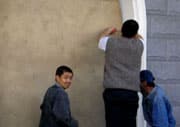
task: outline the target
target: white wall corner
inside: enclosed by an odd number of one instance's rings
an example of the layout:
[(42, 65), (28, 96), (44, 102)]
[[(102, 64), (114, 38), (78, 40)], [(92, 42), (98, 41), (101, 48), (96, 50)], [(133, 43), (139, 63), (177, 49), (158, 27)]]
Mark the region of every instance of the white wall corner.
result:
[[(144, 42), (143, 40), (144, 46), (144, 50), (142, 58), (142, 64), (141, 69), (146, 69), (147, 65), (147, 24), (146, 11), (145, 0), (119, 0), (122, 16), (122, 20), (123, 22), (129, 19), (135, 19), (139, 24), (139, 34), (141, 34), (143, 38)], [(137, 117), (137, 127), (146, 127), (146, 122), (144, 120), (142, 106), (142, 94), (140, 93), (138, 93), (140, 99), (139, 100), (139, 105)]]
[(147, 48), (146, 44), (147, 40), (147, 22), (146, 13), (145, 0), (119, 0), (121, 10), (122, 14), (121, 13), (122, 17), (122, 20), (123, 22), (129, 19), (134, 19), (138, 22), (140, 27), (139, 30), (139, 34), (141, 34), (143, 36), (144, 40), (144, 51), (142, 59), (142, 67), (140, 68), (145, 69), (146, 69), (147, 65)]

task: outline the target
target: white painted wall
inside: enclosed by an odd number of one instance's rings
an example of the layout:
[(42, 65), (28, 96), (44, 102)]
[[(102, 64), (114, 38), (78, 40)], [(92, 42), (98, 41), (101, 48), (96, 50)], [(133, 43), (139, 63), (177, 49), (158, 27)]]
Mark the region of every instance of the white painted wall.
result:
[[(134, 19), (138, 22), (140, 27), (139, 32), (139, 34), (141, 34), (144, 40), (144, 50), (142, 58), (142, 64), (141, 69), (145, 69), (147, 65), (147, 50), (146, 46), (147, 38), (147, 28), (146, 13), (145, 0), (119, 0), (122, 14), (122, 20), (123, 22), (129, 19)], [(139, 95), (140, 99), (139, 102), (139, 106), (137, 120), (137, 127), (144, 127), (146, 126), (146, 122), (144, 120), (142, 109), (142, 96), (140, 92)]]

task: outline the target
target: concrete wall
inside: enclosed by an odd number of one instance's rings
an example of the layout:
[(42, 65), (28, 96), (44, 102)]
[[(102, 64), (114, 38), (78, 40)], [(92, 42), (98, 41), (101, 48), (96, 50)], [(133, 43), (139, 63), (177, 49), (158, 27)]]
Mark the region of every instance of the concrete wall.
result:
[(175, 117), (177, 122), (177, 126), (175, 127), (180, 127), (180, 93), (179, 95), (180, 87), (180, 40), (179, 42), (180, 36), (180, 10), (179, 5), (180, 7), (180, 1), (178, 0), (146, 0), (147, 14), (147, 22), (148, 38), (147, 42), (148, 52), (147, 51), (148, 57), (148, 68), (152, 70), (156, 77), (158, 83), (164, 88), (168, 95), (173, 106)]
[(102, 79), (104, 58), (103, 53), (97, 49), (97, 34), (106, 27), (113, 25), (120, 28), (120, 12), (118, 0), (14, 0), (0, 0), (0, 70), (1, 74), (0, 87), (0, 127), (37, 127), (39, 122), (40, 112), (39, 106), (47, 88), (54, 83), (54, 75), (56, 67), (63, 64), (69, 65), (73, 68), (75, 75), (73, 84), (69, 91), (73, 113), (76, 118), (79, 119), (81, 127), (104, 127), (104, 110), (102, 98)]

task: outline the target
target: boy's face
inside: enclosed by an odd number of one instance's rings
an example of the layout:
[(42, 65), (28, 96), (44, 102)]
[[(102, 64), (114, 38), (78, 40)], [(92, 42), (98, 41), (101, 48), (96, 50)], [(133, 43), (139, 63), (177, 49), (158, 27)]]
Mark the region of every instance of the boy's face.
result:
[(147, 85), (147, 82), (146, 81), (142, 81), (141, 84), (141, 89), (142, 87), (144, 91), (145, 90)]
[(145, 93), (143, 92), (147, 93), (147, 86), (148, 88), (147, 83), (146, 81), (142, 81), (140, 86), (142, 94), (143, 93)]
[(69, 72), (65, 72), (60, 76), (56, 75), (56, 79), (57, 83), (58, 83), (65, 89), (69, 88), (72, 82), (73, 76), (73, 74)]

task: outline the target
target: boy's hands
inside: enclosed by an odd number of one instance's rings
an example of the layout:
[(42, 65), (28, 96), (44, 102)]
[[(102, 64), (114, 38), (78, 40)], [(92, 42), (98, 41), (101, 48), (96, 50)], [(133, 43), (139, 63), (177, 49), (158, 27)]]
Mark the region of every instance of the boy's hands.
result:
[[(118, 30), (114, 27), (110, 27), (105, 29), (104, 29), (100, 35), (99, 39), (103, 37), (108, 36), (115, 34)], [(143, 39), (143, 38), (140, 34), (136, 34), (134, 37), (134, 38), (139, 39)]]
[(143, 37), (139, 34), (138, 34), (134, 37), (137, 39), (143, 39)]
[(110, 28), (106, 28), (100, 35), (100, 39), (102, 37), (111, 35), (117, 32), (117, 29), (114, 27), (108, 27)]

